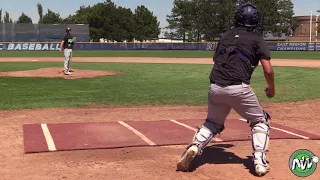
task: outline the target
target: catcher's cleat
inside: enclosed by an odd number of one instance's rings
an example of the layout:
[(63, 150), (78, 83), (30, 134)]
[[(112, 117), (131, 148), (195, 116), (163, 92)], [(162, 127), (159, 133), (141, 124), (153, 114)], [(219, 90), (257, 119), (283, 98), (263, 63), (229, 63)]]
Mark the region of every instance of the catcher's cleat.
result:
[(177, 171), (181, 171), (185, 172), (189, 171), (189, 168), (192, 161), (194, 160), (198, 153), (198, 147), (196, 145), (192, 145), (192, 146), (188, 148), (182, 156), (178, 164), (177, 165)]
[(257, 164), (254, 166), (255, 170), (255, 171), (258, 176), (262, 176), (266, 174), (270, 171), (270, 166), (269, 165), (265, 165)]
[(267, 160), (266, 161), (266, 157), (264, 153), (256, 153), (259, 155), (253, 155), (253, 159), (254, 169), (255, 173), (259, 176), (262, 176), (266, 174), (270, 171), (270, 167)]

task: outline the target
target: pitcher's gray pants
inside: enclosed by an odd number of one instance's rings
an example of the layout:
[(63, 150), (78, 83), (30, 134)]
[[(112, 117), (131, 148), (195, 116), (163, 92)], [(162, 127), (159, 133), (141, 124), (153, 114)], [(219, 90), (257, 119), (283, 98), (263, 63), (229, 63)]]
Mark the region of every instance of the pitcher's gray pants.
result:
[(65, 73), (69, 72), (71, 66), (72, 56), (72, 49), (64, 49), (64, 58), (65, 56), (64, 65), (64, 71)]

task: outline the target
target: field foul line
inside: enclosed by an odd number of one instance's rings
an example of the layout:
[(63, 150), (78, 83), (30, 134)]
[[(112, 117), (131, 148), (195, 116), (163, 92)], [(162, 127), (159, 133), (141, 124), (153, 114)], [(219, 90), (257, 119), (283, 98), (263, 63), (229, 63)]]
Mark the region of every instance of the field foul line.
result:
[[(186, 128), (196, 132), (197, 130), (197, 129), (192, 127), (188, 125), (177, 121), (173, 119), (171, 120), (170, 121), (174, 123), (182, 126)], [(215, 137), (213, 139), (218, 142), (222, 142), (223, 140), (219, 138)]]
[(140, 132), (129, 125), (122, 121), (118, 121), (119, 123), (134, 133), (144, 141), (148, 144), (152, 146), (153, 146), (157, 145), (148, 138)]
[(41, 124), (41, 126), (43, 133), (45, 137), (49, 152), (50, 151), (55, 151), (57, 150), (55, 146), (55, 144), (52, 137), (48, 127), (47, 124)]
[[(293, 133), (293, 132), (282, 129), (281, 128), (271, 127), (271, 129), (273, 129), (284, 132), (285, 133), (299, 137), (305, 139), (310, 139), (310, 138), (299, 134)], [(239, 119), (239, 120), (247, 122), (247, 120), (245, 119)]]

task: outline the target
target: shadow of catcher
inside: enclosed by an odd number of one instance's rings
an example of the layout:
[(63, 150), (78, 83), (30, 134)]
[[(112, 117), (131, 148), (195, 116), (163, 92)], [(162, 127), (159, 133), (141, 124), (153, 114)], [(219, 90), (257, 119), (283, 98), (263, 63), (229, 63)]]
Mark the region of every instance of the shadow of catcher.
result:
[(255, 175), (254, 170), (253, 172), (252, 156), (247, 156), (247, 158), (245, 159), (241, 158), (233, 153), (231, 152), (225, 151), (226, 148), (230, 148), (234, 146), (231, 144), (214, 144), (216, 145), (209, 146), (204, 149), (202, 155), (196, 157), (190, 166), (190, 172), (194, 171), (199, 167), (205, 164), (242, 164), (244, 165), (246, 169), (248, 169), (251, 174)]

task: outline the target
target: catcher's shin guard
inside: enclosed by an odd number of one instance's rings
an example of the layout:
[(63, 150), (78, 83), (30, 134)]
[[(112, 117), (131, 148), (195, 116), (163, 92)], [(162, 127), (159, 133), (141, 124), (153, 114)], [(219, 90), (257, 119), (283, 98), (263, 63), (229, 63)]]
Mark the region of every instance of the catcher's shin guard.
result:
[(206, 120), (202, 127), (198, 129), (193, 138), (192, 142), (188, 147), (187, 149), (192, 146), (195, 145), (198, 147), (198, 155), (201, 155), (203, 151), (203, 150), (210, 142), (215, 135), (221, 132), (224, 128), (223, 126), (221, 127), (217, 127), (220, 126), (208, 120)]
[(264, 112), (265, 116), (265, 122), (260, 122), (253, 125), (252, 126), (252, 139), (253, 157), (253, 161), (255, 168), (255, 170), (258, 175), (262, 175), (268, 172), (269, 168), (269, 166), (266, 159), (266, 154), (268, 150), (269, 142), (270, 119), (271, 119), (270, 115), (266, 112)]
[[(210, 121), (207, 120), (198, 130), (195, 134), (192, 141), (186, 149), (177, 165), (177, 170), (180, 171), (188, 171), (191, 163), (195, 158), (196, 156), (201, 155), (203, 150), (205, 147), (212, 139), (217, 133), (222, 132), (217, 130), (216, 125)], [(223, 130), (223, 127), (219, 129)]]

